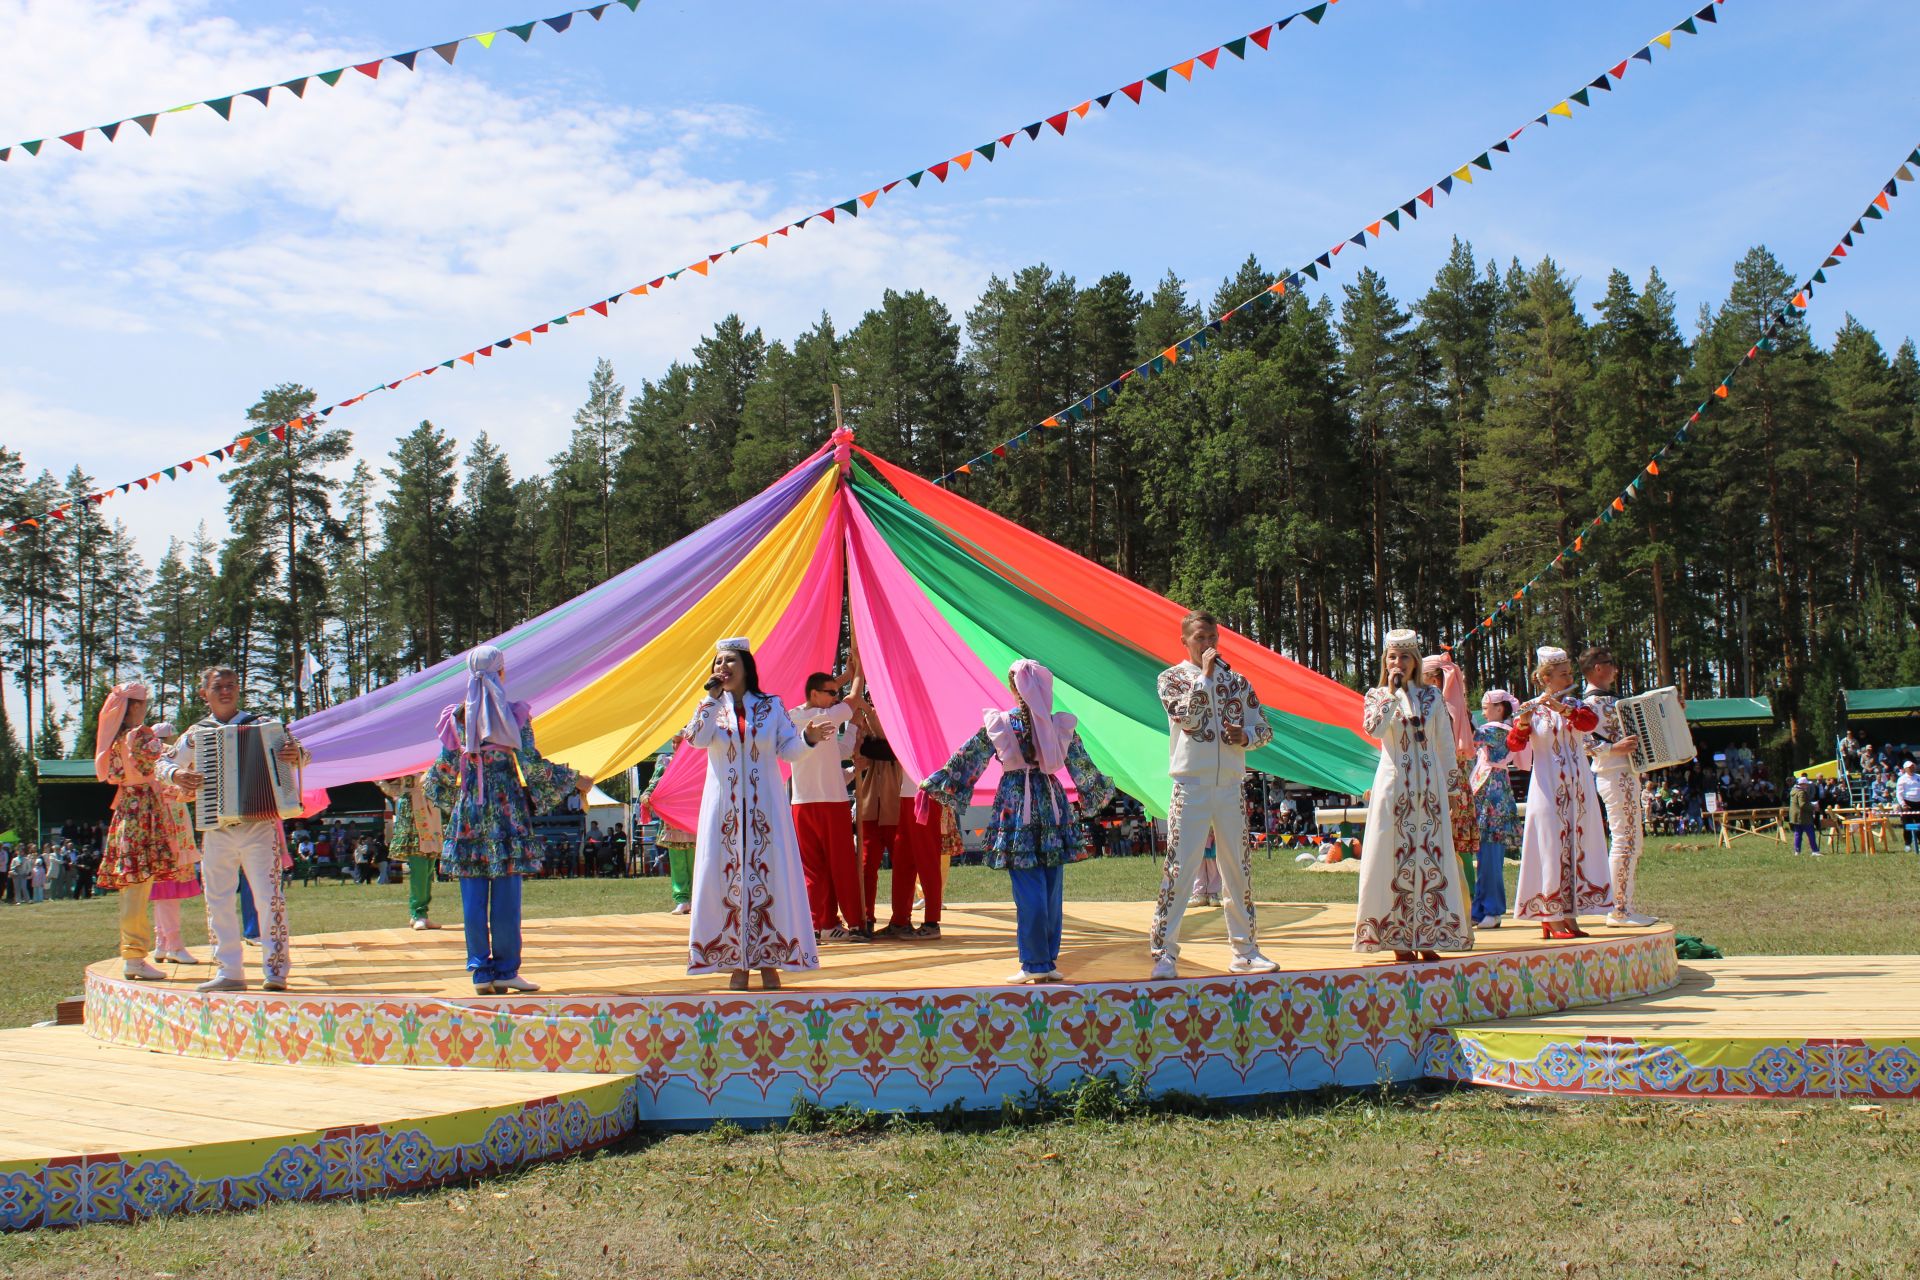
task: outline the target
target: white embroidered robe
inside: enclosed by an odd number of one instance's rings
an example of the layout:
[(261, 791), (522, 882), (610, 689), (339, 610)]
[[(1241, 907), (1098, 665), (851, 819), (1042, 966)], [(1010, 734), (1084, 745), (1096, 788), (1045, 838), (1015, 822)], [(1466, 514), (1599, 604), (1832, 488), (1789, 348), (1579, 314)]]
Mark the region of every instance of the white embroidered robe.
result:
[(1448, 800), (1450, 777), (1459, 766), (1449, 712), (1438, 688), (1421, 684), (1407, 691), (1414, 710), (1425, 722), (1418, 728), (1406, 718), (1398, 699), (1383, 687), (1366, 692), (1363, 727), (1383, 744), (1371, 791), (1362, 850), (1354, 947), (1355, 951), (1471, 951), (1474, 935), (1467, 917), (1464, 872), (1454, 850)]
[(687, 727), (686, 738), (693, 747), (707, 751), (708, 765), (696, 842), (692, 890), (689, 974), (772, 968), (810, 971), (819, 963), (797, 840), (779, 761), (795, 762), (805, 756), (807, 743), (776, 696), (746, 694), (744, 717), (736, 716), (731, 697), (703, 701)]
[[(1543, 707), (1530, 711), (1532, 762), (1514, 912), (1516, 919), (1554, 921), (1607, 910), (1612, 902), (1608, 847), (1602, 809), (1588, 757), (1588, 732), (1558, 711)], [(1576, 704), (1576, 714), (1589, 724), (1598, 723), (1592, 709)]]

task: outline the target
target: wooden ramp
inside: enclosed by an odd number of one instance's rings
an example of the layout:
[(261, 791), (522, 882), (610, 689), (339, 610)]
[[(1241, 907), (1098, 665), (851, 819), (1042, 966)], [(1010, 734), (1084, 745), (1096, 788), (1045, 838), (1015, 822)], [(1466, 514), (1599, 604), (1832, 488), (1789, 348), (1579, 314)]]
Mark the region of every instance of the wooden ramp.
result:
[(486, 1175), (602, 1146), (630, 1133), (636, 1120), (632, 1078), (622, 1075), (475, 1073), (359, 1067), (290, 1070), (284, 1067), (163, 1055), (102, 1043), (76, 1027), (0, 1030), (0, 1080), (6, 1081), (6, 1104), (0, 1107), (0, 1228), (15, 1229), (121, 1220), (177, 1212), (249, 1207), (276, 1200), (356, 1197)]
[(1848, 1098), (1870, 1100), (1920, 1097), (1920, 956), (1745, 957), (1683, 964), (1678, 984), (1660, 994), (1578, 1009), (1455, 1026), (1435, 1032), (1429, 1058), (1432, 1075), (1528, 1091), (1677, 1098)]

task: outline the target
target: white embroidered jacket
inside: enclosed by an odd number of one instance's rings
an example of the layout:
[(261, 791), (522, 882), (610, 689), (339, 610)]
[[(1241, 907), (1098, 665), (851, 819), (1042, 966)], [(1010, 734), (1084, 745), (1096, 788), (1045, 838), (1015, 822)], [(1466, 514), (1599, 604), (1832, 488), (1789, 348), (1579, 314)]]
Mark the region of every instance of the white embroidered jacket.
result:
[[(1217, 662), (1211, 675), (1203, 678), (1199, 666), (1185, 660), (1159, 674), (1156, 688), (1170, 722), (1170, 775), (1178, 781), (1231, 782), (1244, 777), (1246, 752), (1271, 743), (1273, 734), (1249, 680)], [(1248, 740), (1244, 747), (1225, 743), (1221, 730), (1228, 725), (1244, 729)]]

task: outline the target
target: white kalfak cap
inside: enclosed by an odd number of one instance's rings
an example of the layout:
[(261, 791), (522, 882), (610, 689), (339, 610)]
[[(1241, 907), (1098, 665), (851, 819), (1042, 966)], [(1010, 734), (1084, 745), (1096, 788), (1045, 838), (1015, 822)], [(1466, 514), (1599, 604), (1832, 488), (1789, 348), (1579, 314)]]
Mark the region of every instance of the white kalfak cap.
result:
[(1570, 657), (1566, 650), (1557, 646), (1543, 645), (1536, 649), (1537, 665), (1543, 667), (1552, 663), (1565, 662), (1570, 662)]
[(749, 637), (735, 637), (720, 640), (715, 644), (716, 652), (751, 653), (751, 643)]
[(1397, 650), (1406, 650), (1419, 655), (1422, 648), (1421, 639), (1416, 631), (1404, 627), (1387, 631), (1383, 639), (1383, 653), (1391, 653)]

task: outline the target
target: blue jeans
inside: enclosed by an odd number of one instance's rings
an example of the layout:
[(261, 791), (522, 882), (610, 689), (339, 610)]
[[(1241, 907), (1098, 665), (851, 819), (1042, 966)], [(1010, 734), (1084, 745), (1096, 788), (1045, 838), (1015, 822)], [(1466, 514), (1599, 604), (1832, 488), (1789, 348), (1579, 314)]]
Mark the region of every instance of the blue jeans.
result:
[(1820, 850), (1817, 829), (1813, 824), (1799, 824), (1793, 826), (1794, 840), (1794, 851), (1797, 855), (1801, 851), (1803, 834), (1810, 843), (1812, 852), (1818, 854)]
[(1011, 884), (1016, 911), (1017, 944), (1022, 970), (1030, 974), (1044, 974), (1057, 968), (1062, 934), (1063, 910), (1063, 867), (1057, 866), (1010, 870)]
[(1502, 843), (1481, 839), (1477, 852), (1472, 915), (1475, 920), (1492, 917), (1497, 919), (1505, 915), (1507, 907), (1504, 880), (1505, 847)]
[(460, 878), (464, 933), (468, 951), (467, 968), (476, 985), (518, 978), (521, 962), (522, 878), (515, 875), (496, 878), (469, 876)]

